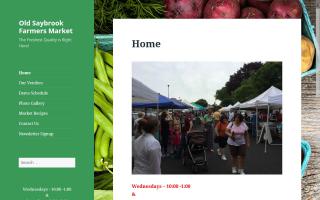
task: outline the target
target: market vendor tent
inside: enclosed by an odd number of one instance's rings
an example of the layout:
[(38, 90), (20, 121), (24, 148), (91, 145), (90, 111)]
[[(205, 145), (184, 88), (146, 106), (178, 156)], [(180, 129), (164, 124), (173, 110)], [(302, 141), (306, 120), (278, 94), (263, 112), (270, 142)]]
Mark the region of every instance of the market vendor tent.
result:
[(193, 108), (193, 107), (187, 104), (186, 104), (183, 102), (175, 98), (171, 98), (170, 100), (174, 102), (177, 108), (178, 106), (178, 109), (188, 109)]
[(196, 103), (190, 103), (194, 106), (194, 110), (200, 110), (198, 111), (202, 110), (205, 110), (206, 108)]
[(258, 115), (256, 114), (256, 124), (257, 142), (258, 144), (264, 133), (265, 147), (265, 153), (267, 150), (267, 140), (270, 145), (272, 143), (272, 139), (271, 134), (269, 128), (269, 120), (270, 108), (273, 107), (282, 107), (282, 91), (279, 89), (273, 86), (271, 86), (271, 87), (261, 94), (254, 98), (248, 101), (241, 104), (240, 103), (240, 108), (242, 109), (246, 109), (255, 108), (257, 114), (259, 108), (263, 108), (267, 109), (267, 121), (264, 125), (259, 136), (258, 135), (258, 118), (257, 120)]
[(231, 108), (232, 109), (238, 109), (240, 107), (241, 103), (239, 101), (235, 103)]
[(220, 109), (218, 110), (221, 112), (229, 112), (233, 106), (231, 105), (226, 106), (228, 107), (223, 107)]
[(133, 102), (132, 107), (137, 108), (163, 108), (180, 109), (186, 109), (191, 108), (191, 107), (175, 99), (171, 99), (164, 96), (160, 94), (158, 94), (158, 102), (154, 103), (155, 102)]
[[(261, 94), (254, 98), (248, 101), (241, 104), (240, 103), (240, 108), (249, 108), (260, 107), (277, 106), (281, 106), (282, 104), (282, 96), (281, 98), (281, 102), (279, 101), (276, 102), (275, 100), (270, 100), (270, 98), (278, 96), (277, 98), (279, 99), (282, 95), (282, 91), (279, 89), (273, 86), (271, 86), (271, 87)], [(279, 104), (278, 104), (279, 102), (281, 103)]]
[(189, 107), (195, 110), (197, 109), (197, 107), (193, 105), (193, 104), (188, 101), (183, 99), (183, 100), (180, 101), (186, 105), (191, 106)]
[(269, 97), (269, 100), (268, 100), (270, 104), (281, 105), (282, 105), (282, 94), (278, 95)]
[(234, 106), (231, 105), (227, 106), (224, 110), (224, 111), (229, 112), (232, 108)]
[(139, 81), (133, 78), (132, 79), (132, 102), (134, 103), (138, 102), (141, 103), (145, 102), (152, 103), (157, 103), (158, 101), (158, 93), (154, 91)]

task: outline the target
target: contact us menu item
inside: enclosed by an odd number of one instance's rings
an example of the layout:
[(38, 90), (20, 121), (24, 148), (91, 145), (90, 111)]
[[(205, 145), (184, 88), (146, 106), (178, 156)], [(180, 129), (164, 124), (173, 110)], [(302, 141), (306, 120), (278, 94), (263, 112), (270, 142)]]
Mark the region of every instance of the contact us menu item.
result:
[[(4, 10), (1, 14), (5, 24), (2, 30), (2, 39), (1, 52), (5, 52), (1, 58), (1, 128), (1, 146), (3, 163), (1, 173), (6, 180), (11, 180), (2, 185), (3, 196), (10, 196), (10, 199), (26, 199), (30, 200), (51, 199), (61, 200), (84, 199), (93, 199), (92, 177), (93, 169), (92, 155), (93, 151), (92, 125), (93, 117), (92, 104), (93, 84), (92, 79), (93, 73), (92, 66), (93, 54), (92, 50), (93, 42), (91, 30), (93, 30), (92, 7), (91, 2), (82, 2), (57, 0), (54, 4), (46, 4), (34, 1), (21, 2), (17, 5), (9, 2), (2, 2), (1, 8), (15, 7), (15, 13)], [(70, 10), (74, 9), (75, 2), (78, 11), (70, 15)]]

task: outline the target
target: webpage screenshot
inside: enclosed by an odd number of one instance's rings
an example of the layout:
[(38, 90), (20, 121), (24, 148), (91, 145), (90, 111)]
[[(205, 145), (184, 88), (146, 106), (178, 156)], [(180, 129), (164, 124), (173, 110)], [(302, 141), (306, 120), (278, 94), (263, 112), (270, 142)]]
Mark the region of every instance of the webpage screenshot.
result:
[(269, 200), (273, 199), (310, 200), (320, 199), (319, 156), (320, 143), (319, 58), (319, 1), (311, 0), (121, 0), (45, 1), (32, 0), (28, 1), (2, 1), (0, 5), (2, 22), (1, 35), (1, 126), (1, 199), (20, 200), (111, 200), (216, 199), (227, 199)]

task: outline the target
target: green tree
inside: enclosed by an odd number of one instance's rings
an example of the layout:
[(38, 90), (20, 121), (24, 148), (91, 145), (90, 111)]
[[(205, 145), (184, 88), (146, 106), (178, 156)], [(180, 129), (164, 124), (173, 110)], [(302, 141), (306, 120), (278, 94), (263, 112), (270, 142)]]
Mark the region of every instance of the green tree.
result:
[[(224, 87), (216, 91), (215, 97), (221, 101), (220, 106), (226, 106), (230, 104), (233, 104), (238, 101), (242, 102), (246, 101), (255, 97), (269, 88), (269, 87), (274, 86), (282, 90), (282, 62), (267, 62), (261, 66), (256, 71), (254, 67), (251, 70), (247, 69), (245, 70), (241, 68), (236, 74), (239, 75), (231, 75), (229, 80)], [(247, 68), (251, 64), (246, 64)], [(242, 82), (239, 84), (239, 80)], [(234, 77), (238, 76), (238, 78)], [(256, 67), (258, 66), (254, 65)]]
[(256, 88), (258, 93), (261, 93), (268, 89), (270, 86), (274, 86), (280, 89), (282, 89), (282, 63), (280, 62), (268, 62), (264, 64), (262, 68), (258, 70), (256, 74), (252, 77), (252, 83)]
[(255, 97), (257, 93), (256, 88), (251, 84), (244, 84), (235, 90), (233, 95), (236, 100), (236, 101), (243, 102), (251, 99)]
[(263, 92), (272, 86), (274, 86), (280, 89), (282, 89), (282, 63), (278, 62), (267, 62), (254, 74), (247, 80), (242, 82), (241, 86), (234, 91), (233, 94), (234, 99), (237, 101), (243, 102), (251, 99), (255, 97)]
[(239, 87), (240, 87), (243, 81), (248, 79), (252, 75), (264, 65), (260, 62), (253, 62), (251, 63), (247, 63), (242, 66), (236, 73), (230, 76), (229, 80), (225, 85), (227, 89), (227, 92), (230, 94)]
[(233, 105), (234, 103), (234, 99), (231, 97), (226, 97), (228, 98), (223, 98), (225, 99), (221, 100), (220, 106), (224, 107), (229, 105)]
[(207, 107), (208, 106), (208, 102), (204, 99), (200, 99), (195, 102), (195, 103), (204, 107)]
[(227, 88), (226, 86), (222, 88), (221, 89), (216, 91), (215, 98), (221, 101), (220, 104), (222, 106), (226, 106), (230, 104), (233, 104), (233, 98), (229, 93)]

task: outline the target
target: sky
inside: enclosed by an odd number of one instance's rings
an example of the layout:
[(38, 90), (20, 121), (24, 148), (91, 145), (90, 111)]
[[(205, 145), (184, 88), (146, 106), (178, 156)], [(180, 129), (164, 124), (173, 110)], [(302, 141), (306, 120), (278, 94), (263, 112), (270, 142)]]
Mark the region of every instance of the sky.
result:
[(137, 79), (153, 90), (165, 96), (168, 96), (168, 83), (169, 85), (169, 97), (172, 98), (183, 99), (190, 102), (194, 102), (201, 98), (206, 99), (209, 104), (213, 104), (215, 100), (214, 96), (217, 90), (221, 89), (229, 79), (230, 75), (234, 74), (239, 69), (243, 66), (244, 62), (134, 62), (132, 70), (133, 78)]

